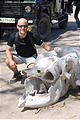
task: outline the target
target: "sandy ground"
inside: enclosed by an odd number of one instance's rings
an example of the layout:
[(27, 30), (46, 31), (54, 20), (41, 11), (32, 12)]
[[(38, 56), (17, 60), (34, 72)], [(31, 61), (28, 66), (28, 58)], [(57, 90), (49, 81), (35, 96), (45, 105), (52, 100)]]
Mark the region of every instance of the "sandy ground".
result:
[[(18, 108), (18, 101), (19, 99), (22, 95), (24, 91), (24, 85), (19, 82), (16, 83), (11, 85), (9, 84), (8, 83), (13, 74), (7, 67), (5, 63), (6, 55), (5, 57), (6, 42), (2, 42), (0, 45), (0, 119), (31, 119), (36, 120), (41, 119), (46, 120), (44, 119), (55, 120), (59, 119), (63, 120), (67, 120), (65, 119), (72, 120), (80, 120), (80, 100), (79, 89), (77, 88), (73, 90), (70, 90), (65, 97), (63, 97), (60, 101), (53, 105), (47, 107), (36, 109), (22, 108)], [(56, 46), (67, 45), (80, 48), (80, 29), (77, 28), (73, 15), (73, 14), (69, 16), (69, 21), (67, 29), (63, 30), (59, 30), (59, 29), (56, 24), (55, 26), (54, 24), (53, 29), (51, 35), (48, 41), (46, 42), (52, 46)], [(38, 47), (37, 47), (38, 53), (41, 53), (45, 51), (42, 48)], [(21, 70), (26, 67), (23, 63), (22, 65), (21, 65), (17, 67)]]

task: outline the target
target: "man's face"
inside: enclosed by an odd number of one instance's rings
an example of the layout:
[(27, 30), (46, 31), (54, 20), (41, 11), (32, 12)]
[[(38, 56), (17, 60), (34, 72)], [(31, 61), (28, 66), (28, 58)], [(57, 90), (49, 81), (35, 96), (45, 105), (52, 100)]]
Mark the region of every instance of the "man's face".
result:
[(27, 31), (28, 25), (26, 20), (24, 19), (20, 19), (17, 24), (17, 28), (20, 34), (25, 35), (23, 34), (27, 33)]

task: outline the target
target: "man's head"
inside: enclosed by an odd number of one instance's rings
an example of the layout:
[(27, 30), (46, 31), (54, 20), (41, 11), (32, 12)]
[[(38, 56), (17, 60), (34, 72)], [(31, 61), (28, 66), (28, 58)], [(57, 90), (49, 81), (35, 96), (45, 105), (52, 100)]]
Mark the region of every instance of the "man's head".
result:
[(24, 18), (20, 18), (17, 23), (17, 28), (19, 32), (19, 35), (23, 35), (23, 36), (27, 33), (28, 23), (26, 19)]

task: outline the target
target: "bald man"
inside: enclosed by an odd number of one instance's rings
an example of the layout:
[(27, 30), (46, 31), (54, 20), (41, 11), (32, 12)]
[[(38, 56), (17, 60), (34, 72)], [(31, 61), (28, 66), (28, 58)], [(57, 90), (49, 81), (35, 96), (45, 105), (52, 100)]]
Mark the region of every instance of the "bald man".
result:
[[(17, 25), (18, 32), (10, 34), (10, 36), (8, 42), (6, 46), (6, 63), (9, 69), (13, 71), (14, 73), (14, 74), (11, 80), (10, 79), (10, 83), (14, 83), (18, 81), (21, 81), (22, 80), (22, 76), (20, 72), (19, 70), (18, 72), (17, 65), (18, 64), (25, 63), (27, 67), (27, 69), (29, 69), (33, 67), (34, 66), (37, 55), (37, 50), (36, 52), (35, 44), (40, 46), (46, 50), (49, 51), (50, 51), (54, 48), (52, 48), (41, 40), (39, 38), (39, 40), (32, 36), (34, 35), (32, 33), (27, 31), (28, 27), (28, 23), (26, 19), (22, 18), (18, 20)], [(14, 44), (15, 45), (16, 53), (17, 54), (12, 54), (12, 49)]]

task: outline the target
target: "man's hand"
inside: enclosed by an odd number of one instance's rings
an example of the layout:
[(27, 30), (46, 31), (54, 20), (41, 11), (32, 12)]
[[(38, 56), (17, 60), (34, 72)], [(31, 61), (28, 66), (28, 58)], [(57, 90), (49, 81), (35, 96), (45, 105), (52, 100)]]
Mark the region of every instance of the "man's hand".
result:
[(10, 60), (10, 64), (11, 68), (16, 69), (17, 67), (16, 63), (14, 62), (16, 61)]
[(54, 47), (54, 51), (57, 53), (61, 53), (61, 48), (59, 47)]
[(47, 44), (43, 42), (41, 45), (41, 47), (48, 51), (54, 50), (55, 49), (51, 47)]

